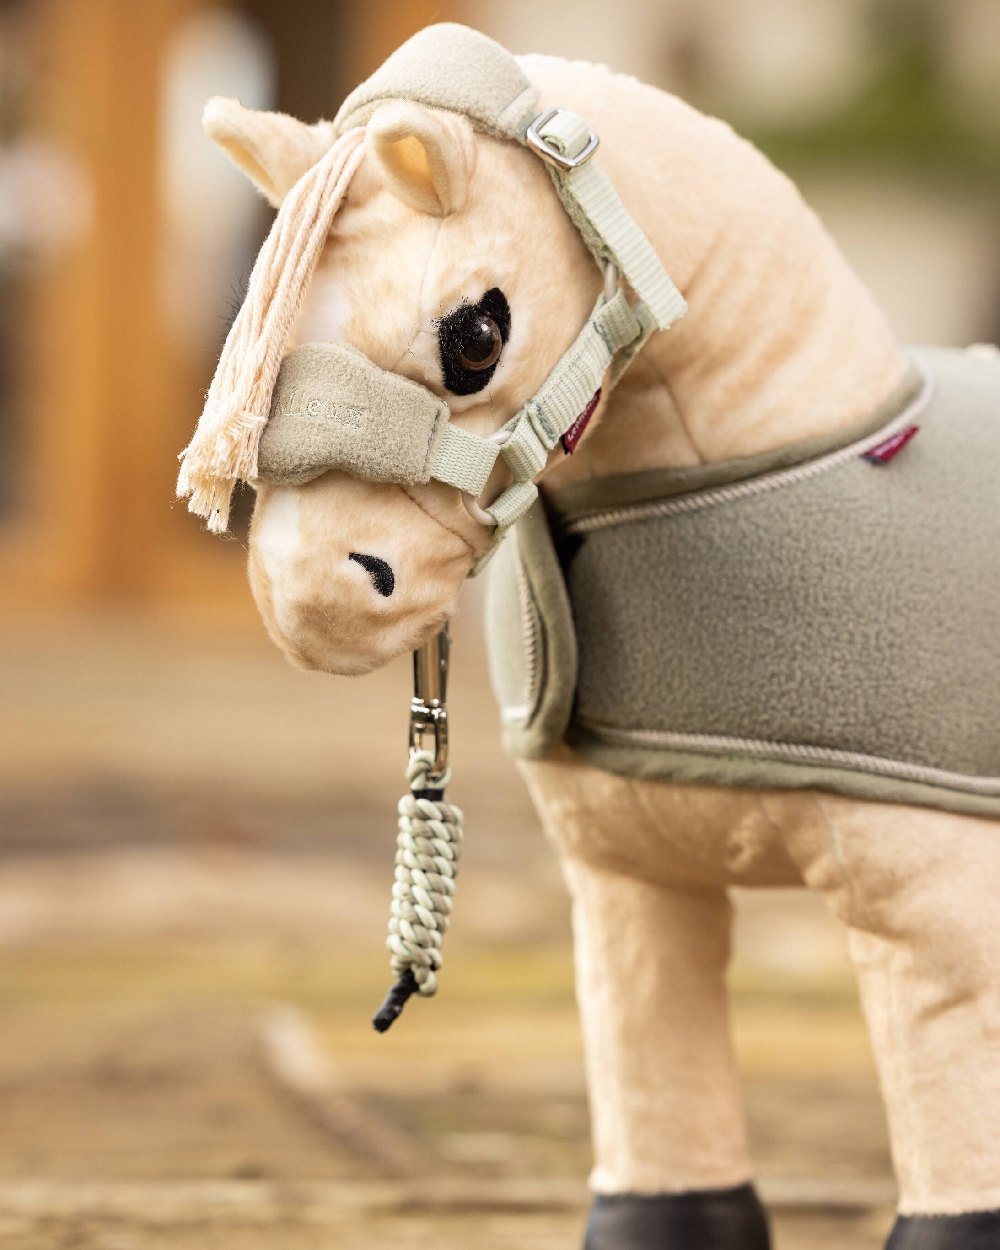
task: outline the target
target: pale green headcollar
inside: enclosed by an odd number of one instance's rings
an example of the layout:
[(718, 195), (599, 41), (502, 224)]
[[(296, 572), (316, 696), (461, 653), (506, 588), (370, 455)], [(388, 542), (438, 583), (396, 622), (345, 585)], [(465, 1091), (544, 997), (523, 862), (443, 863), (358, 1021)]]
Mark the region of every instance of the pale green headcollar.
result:
[[(592, 158), (600, 140), (583, 119), (565, 109), (538, 110), (538, 92), (509, 53), (489, 37), (457, 24), (441, 24), (424, 29), (401, 47), (345, 100), (334, 121), (339, 133), (366, 123), (380, 104), (395, 98), (462, 114), (480, 131), (523, 144), (545, 161), (558, 194), (605, 276), (605, 289), (586, 325), (537, 393), (489, 440), (453, 425), (446, 404), (421, 386), (383, 372), (343, 345), (310, 345), (291, 353), (284, 363), (260, 449), (259, 477), (266, 481), (301, 482), (337, 466), (368, 479), (409, 483), (438, 480), (457, 487), (473, 502), (479, 497), (499, 456), (506, 462), (514, 481), (485, 512), (472, 502), (469, 510), (495, 527), (498, 539), (530, 506), (538, 492), (534, 482), (550, 452), (587, 407), (610, 369), (612, 385), (655, 329), (666, 329), (686, 312), (686, 304), (646, 238)], [(622, 277), (637, 297), (631, 306), (617, 283)], [(299, 422), (311, 412), (313, 436)]]

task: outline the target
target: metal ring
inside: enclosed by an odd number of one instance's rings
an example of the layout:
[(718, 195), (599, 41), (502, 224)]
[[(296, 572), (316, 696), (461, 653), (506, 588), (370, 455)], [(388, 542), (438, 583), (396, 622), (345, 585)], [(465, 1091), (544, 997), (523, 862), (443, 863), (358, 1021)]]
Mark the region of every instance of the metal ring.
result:
[(496, 528), (498, 523), (492, 515), (481, 507), (477, 500), (466, 492), (462, 492), (463, 505), (470, 516), (478, 522), (492, 529)]

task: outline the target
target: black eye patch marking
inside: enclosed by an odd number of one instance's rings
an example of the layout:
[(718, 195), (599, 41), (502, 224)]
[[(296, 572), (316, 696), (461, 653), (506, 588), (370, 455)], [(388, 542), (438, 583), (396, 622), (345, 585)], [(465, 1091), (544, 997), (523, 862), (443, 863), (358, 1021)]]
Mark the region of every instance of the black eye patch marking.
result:
[(473, 394), (485, 388), (494, 375), (503, 347), (509, 338), (511, 317), (508, 301), (500, 288), (492, 288), (475, 304), (464, 303), (437, 322), (440, 355), (444, 384), (447, 390), (456, 395)]
[(349, 560), (357, 562), (370, 574), (374, 588), (378, 594), (384, 597), (390, 597), (394, 591), (395, 579), (391, 566), (385, 561), (378, 557), (362, 553), (353, 552), (348, 555)]

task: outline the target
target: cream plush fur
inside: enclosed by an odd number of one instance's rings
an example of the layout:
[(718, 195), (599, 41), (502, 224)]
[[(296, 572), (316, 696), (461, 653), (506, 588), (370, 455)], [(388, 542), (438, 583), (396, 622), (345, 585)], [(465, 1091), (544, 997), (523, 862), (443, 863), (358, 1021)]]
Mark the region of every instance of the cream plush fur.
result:
[[(1000, 1207), (1000, 925), (1000, 829), (983, 820), (804, 793), (727, 791), (622, 779), (595, 771), (563, 749), (523, 770), (574, 897), (579, 991), (590, 1077), (598, 1191), (651, 1193), (737, 1185), (751, 1174), (727, 1023), (724, 979), (729, 950), (729, 885), (805, 883), (823, 892), (847, 927), (884, 1088), (904, 1213), (949, 1213)], [(654, 337), (602, 408), (573, 458), (552, 457), (545, 481), (559, 483), (645, 468), (698, 464), (761, 451), (855, 423), (897, 387), (906, 366), (885, 320), (791, 183), (731, 130), (668, 95), (594, 67), (529, 56), (521, 63), (548, 103), (585, 115), (603, 139), (597, 158), (690, 303), (686, 319)], [(443, 395), (434, 319), (495, 286), (504, 290), (512, 311), (511, 336), (492, 384), (482, 394), (448, 399), (458, 422), (482, 434), (499, 427), (531, 395), (578, 332), (597, 296), (601, 279), (537, 159), (515, 145), (473, 133), (464, 120), (404, 103), (382, 106), (368, 125), (366, 155), (336, 222), (295, 332), (295, 341), (340, 340)], [(457, 593), (486, 536), (449, 487), (402, 489), (331, 474), (298, 490), (261, 488), (251, 536), (250, 577), (273, 639), (295, 663), (334, 672), (360, 673), (419, 643), (455, 610)], [(273, 202), (323, 152), (323, 128), (216, 100), (205, 126)], [(350, 551), (380, 555), (397, 573), (396, 593), (380, 600)]]

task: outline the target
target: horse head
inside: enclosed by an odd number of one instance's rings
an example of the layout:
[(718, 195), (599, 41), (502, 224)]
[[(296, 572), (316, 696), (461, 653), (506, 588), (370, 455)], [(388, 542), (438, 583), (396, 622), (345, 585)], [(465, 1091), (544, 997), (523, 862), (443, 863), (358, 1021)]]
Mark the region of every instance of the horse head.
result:
[[(467, 118), (400, 99), (381, 104), (364, 126), (360, 161), (338, 208), (286, 346), (343, 344), (361, 354), (364, 363), (418, 385), (446, 403), (452, 425), (488, 438), (538, 389), (586, 321), (602, 284), (591, 257), (555, 194), (543, 164), (523, 147), (474, 130)], [(498, 462), (477, 501), (439, 480), (414, 484), (369, 480), (338, 468), (290, 485), (259, 480), (249, 546), (249, 583), (270, 635), (293, 664), (340, 674), (362, 674), (421, 644), (454, 614), (461, 584), (492, 541), (485, 509), (506, 486), (503, 462)], [(285, 115), (247, 110), (235, 101), (215, 99), (205, 111), (205, 130), (276, 208), (335, 140), (328, 122), (310, 126)]]

